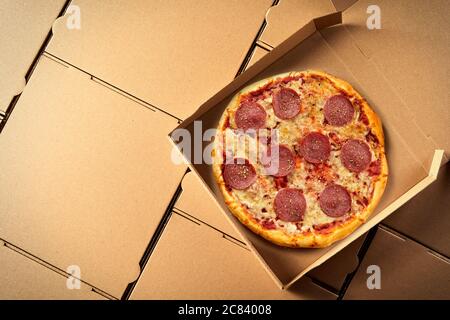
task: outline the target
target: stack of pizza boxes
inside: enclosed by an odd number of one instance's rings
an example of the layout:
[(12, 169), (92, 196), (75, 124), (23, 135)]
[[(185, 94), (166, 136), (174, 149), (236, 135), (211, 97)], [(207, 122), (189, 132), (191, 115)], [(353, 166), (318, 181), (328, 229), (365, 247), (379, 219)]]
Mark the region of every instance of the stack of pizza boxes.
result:
[[(449, 250), (444, 231), (447, 224), (444, 201), (449, 174), (441, 174), (437, 182), (389, 218), (377, 229), (369, 230), (432, 183), (446, 157), (440, 149), (450, 150), (447, 139), (449, 113), (444, 106), (445, 44), (438, 31), (447, 23), (438, 7), (411, 26), (405, 24), (423, 4), (415, 0), (404, 10), (402, 3), (391, 7), (380, 1), (382, 29), (367, 30), (368, 4), (364, 1), (215, 1), (136, 1), (131, 4), (120, 1), (8, 1), (0, 14), (8, 29), (2, 36), (0, 112), (2, 123), (0, 137), (0, 298), (121, 299), (199, 299), (203, 298), (314, 299), (393, 297), (406, 288), (413, 297), (441, 297), (450, 289), (433, 289), (434, 284), (449, 275)], [(349, 81), (369, 100), (384, 122), (391, 175), (386, 193), (372, 219), (346, 239), (324, 250), (282, 250), (252, 235), (231, 217), (214, 188), (208, 166), (192, 165), (190, 171), (167, 137), (178, 125), (189, 130), (194, 120), (203, 120), (203, 131), (212, 126), (231, 94), (245, 84), (282, 71), (321, 68)], [(365, 284), (373, 265), (380, 267), (382, 290), (369, 290)], [(403, 259), (417, 259), (417, 272), (433, 268), (433, 275), (401, 271)], [(431, 198), (442, 205), (427, 213)], [(342, 10), (344, 25), (339, 24)], [(431, 55), (435, 63), (426, 63)]]

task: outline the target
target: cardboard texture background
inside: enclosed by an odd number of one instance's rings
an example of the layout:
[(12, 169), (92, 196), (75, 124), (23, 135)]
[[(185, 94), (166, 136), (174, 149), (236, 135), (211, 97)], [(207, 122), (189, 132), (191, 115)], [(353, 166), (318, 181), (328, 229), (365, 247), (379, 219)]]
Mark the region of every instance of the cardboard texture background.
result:
[[(177, 118), (184, 119), (235, 77), (272, 1), (240, 1), (160, 2), (112, 0), (107, 2), (75, 0), (81, 11), (81, 30), (70, 30), (65, 27), (66, 15), (53, 25), (54, 35), (2, 134), (0, 140), (0, 166), (9, 169), (0, 172), (0, 202), (0, 237), (12, 242), (63, 270), (74, 264), (81, 266), (83, 287), (73, 298), (90, 299), (103, 298), (90, 290), (89, 283), (119, 299), (128, 284), (138, 277), (140, 260), (185, 170), (184, 166), (174, 167), (170, 161), (170, 146), (164, 137), (177, 123)], [(448, 40), (435, 30), (448, 28), (443, 1), (433, 1), (434, 10), (424, 10), (423, 3), (403, 0), (392, 6), (385, 1), (377, 1), (383, 11), (383, 30), (368, 31), (365, 27), (367, 1), (359, 1), (344, 13), (344, 21), (350, 24), (317, 32), (255, 79), (289, 70), (318, 67), (347, 79), (366, 97), (385, 121), (391, 170), (395, 170), (379, 211), (422, 179), (423, 183), (406, 197), (413, 196), (433, 180), (427, 177), (434, 148), (445, 147), (448, 156), (449, 117), (446, 85)], [(134, 289), (131, 299), (166, 298), (336, 299), (335, 295), (303, 277), (287, 291), (280, 291), (240, 241), (243, 228), (233, 226), (217, 212), (217, 206), (191, 172), (183, 180), (183, 193), (175, 206), (173, 214)], [(4, 98), (20, 92), (24, 83), (23, 77), (44, 40), (52, 21), (62, 8), (64, 1), (45, 2), (8, 2), (8, 7), (24, 15), (19, 20), (33, 21), (33, 26), (21, 23), (26, 29), (17, 28), (10, 14), (0, 8), (0, 23), (7, 21), (8, 28), (0, 40), (26, 46), (16, 58), (16, 47), (1, 54), (0, 69), (9, 75), (1, 80), (0, 113)], [(63, 276), (8, 248), (0, 248), (1, 264), (9, 270), (0, 282), (10, 297), (69, 297)], [(257, 42), (269, 49), (279, 44), (312, 18), (349, 7), (355, 0), (302, 1), (282, 0), (266, 14), (267, 25)], [(317, 262), (318, 250), (302, 252), (287, 250), (280, 256), (280, 249), (250, 236), (250, 240), (284, 285)], [(356, 265), (355, 255), (365, 238), (360, 237), (331, 259), (307, 275), (338, 291), (345, 277)], [(446, 236), (416, 228), (422, 213), (406, 209), (409, 219), (391, 217), (386, 224), (444, 254), (448, 252)], [(379, 293), (364, 293), (366, 275), (362, 265), (345, 298), (381, 297)], [(423, 256), (412, 241), (406, 239), (413, 252), (420, 252), (427, 267), (448, 272), (434, 255)], [(257, 46), (246, 67), (250, 67), (266, 54), (265, 50)], [(430, 289), (431, 284), (418, 283), (432, 297), (448, 293)], [(386, 296), (398, 296), (404, 285), (397, 283), (397, 287), (389, 287)], [(441, 176), (433, 191), (449, 192)], [(368, 261), (382, 252), (379, 238)], [(421, 65), (416, 73), (398, 72), (416, 64)], [(440, 224), (439, 211), (446, 205), (437, 207), (432, 220)], [(391, 270), (396, 258), (383, 263)], [(418, 11), (428, 11), (421, 19), (414, 14)], [(21, 13), (23, 5), (37, 9)], [(158, 197), (148, 197), (152, 190), (158, 190)], [(309, 23), (302, 34), (314, 31)], [(412, 290), (411, 298), (420, 297), (420, 292)], [(423, 208), (429, 196), (421, 193), (422, 198)], [(428, 57), (440, 54), (431, 64)], [(36, 283), (27, 289), (22, 283)], [(413, 14), (415, 24), (408, 24)], [(443, 281), (432, 276), (429, 281)], [(425, 80), (423, 91), (417, 90)]]
[(445, 166), (441, 167), (437, 180), (429, 187), (386, 219), (383, 224), (413, 239), (445, 256), (450, 257), (450, 243), (449, 239), (450, 221), (450, 165), (448, 162)]
[(68, 278), (51, 270), (35, 261), (8, 247), (0, 239), (0, 264), (1, 268), (0, 277), (1, 299), (11, 300), (22, 299), (57, 300), (61, 299), (80, 300), (102, 300), (106, 298), (92, 291), (90, 287), (81, 282), (81, 289), (69, 290), (66, 285)]
[(2, 30), (0, 37), (0, 46), (2, 49), (0, 53), (0, 113), (5, 112), (9, 104), (14, 96), (20, 93), (25, 85), (25, 76), (52, 26), (52, 24), (64, 6), (65, 0), (54, 0), (50, 1), (42, 0), (3, 0), (0, 7), (0, 30)]
[[(366, 254), (362, 263), (357, 273), (346, 292), (344, 299), (448, 299), (450, 295), (450, 263), (448, 259), (433, 253), (428, 249), (413, 241), (403, 238), (387, 229), (379, 228), (369, 250)], [(372, 265), (379, 266), (381, 278), (381, 289), (376, 289), (368, 290), (367, 283), (370, 274), (367, 273), (367, 268)]]
[(247, 249), (223, 237), (221, 233), (203, 224), (198, 224), (189, 220), (182, 216), (174, 213), (165, 229), (132, 294), (131, 299), (336, 299), (337, 296), (312, 283), (309, 279), (305, 278), (289, 291), (280, 291)]
[(74, 0), (73, 4), (80, 7), (82, 18), (81, 30), (68, 30), (65, 26), (66, 17), (59, 19), (53, 29), (54, 35), (46, 50), (53, 55), (88, 72), (105, 81), (179, 118), (184, 118), (191, 114), (201, 103), (234, 78), (260, 27), (267, 9), (271, 6), (273, 0), (191, 1), (182, 0), (158, 1), (135, 0), (131, 3), (126, 0), (94, 1), (87, 0)]
[[(314, 24), (308, 24), (277, 48), (257, 62), (233, 82), (200, 107), (198, 111), (180, 126), (192, 130), (193, 119), (203, 121), (203, 129), (214, 128), (233, 91), (244, 86), (246, 81), (253, 82), (271, 75), (293, 70), (314, 69), (323, 69), (351, 82), (368, 100), (383, 120), (387, 136), (387, 150), (391, 173), (385, 196), (369, 222), (346, 239), (326, 249), (306, 250), (295, 250), (276, 247), (256, 236), (237, 223), (227, 210), (212, 176), (209, 166), (193, 164), (192, 168), (197, 171), (216, 196), (219, 203), (240, 232), (244, 234), (255, 247), (264, 260), (263, 267), (269, 265), (269, 271), (273, 271), (282, 284), (290, 284), (314, 266), (321, 263), (351, 242), (432, 182), (440, 161), (439, 154), (434, 164), (432, 175), (428, 178), (428, 173), (424, 168), (429, 168), (434, 152), (433, 146), (426, 143), (428, 139), (417, 127), (416, 123), (405, 121), (411, 117), (410, 110), (403, 107), (399, 108), (402, 104), (384, 79), (380, 77), (376, 68), (354, 45), (345, 27), (339, 26), (314, 33)], [(335, 16), (329, 16), (315, 23), (326, 23), (327, 19), (334, 19)], [(417, 185), (413, 191), (408, 190)], [(405, 194), (399, 201), (397, 198)], [(376, 214), (382, 212), (381, 216)]]
[(0, 237), (64, 270), (70, 265), (80, 265), (84, 280), (116, 297), (120, 297), (128, 284), (137, 278), (139, 271), (139, 262), (185, 171), (185, 165), (175, 166), (170, 159), (171, 147), (166, 138), (166, 134), (177, 122), (174, 118), (146, 107), (92, 80), (88, 75), (43, 56), (40, 61), (3, 131), (0, 140), (0, 199)]

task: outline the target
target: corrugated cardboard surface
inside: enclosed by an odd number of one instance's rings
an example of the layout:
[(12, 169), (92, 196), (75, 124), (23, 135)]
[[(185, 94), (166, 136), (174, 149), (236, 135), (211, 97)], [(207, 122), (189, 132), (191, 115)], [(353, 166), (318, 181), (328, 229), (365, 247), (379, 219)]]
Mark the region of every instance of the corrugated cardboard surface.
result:
[(25, 84), (25, 76), (51, 28), (52, 24), (64, 6), (65, 0), (2, 0), (0, 8), (0, 48), (2, 48), (0, 52), (0, 112), (5, 111), (14, 96), (22, 91)]
[(180, 118), (184, 118), (191, 114), (201, 103), (234, 78), (262, 23), (266, 11), (272, 5), (272, 0), (193, 1), (185, 0), (156, 1), (138, 0), (132, 2), (125, 0), (94, 1), (90, 0), (74, 0), (73, 4), (79, 6), (82, 18), (80, 30), (68, 30), (65, 26), (66, 18), (62, 18), (55, 24), (53, 37), (47, 49), (52, 54), (139, 98)]
[(448, 162), (445, 166), (441, 167), (437, 181), (385, 220), (382, 223), (401, 233), (450, 258), (450, 239), (449, 235), (450, 225), (450, 165)]
[(83, 280), (119, 298), (129, 282), (134, 281), (139, 271), (139, 262), (185, 171), (185, 166), (175, 166), (170, 159), (171, 147), (165, 135), (177, 123), (175, 119), (160, 112), (156, 112), (92, 80), (88, 75), (43, 56), (33, 74), (0, 137), (0, 228), (0, 237), (64, 270), (70, 265), (77, 265), (81, 268)]
[(95, 300), (106, 299), (96, 293), (88, 286), (81, 282), (80, 289), (68, 289), (67, 283), (68, 278), (45, 267), (18, 252), (6, 247), (0, 239), (0, 299), (4, 300), (27, 299), (40, 299), (45, 300), (52, 299), (89, 300)]
[(221, 233), (205, 225), (197, 224), (175, 213), (171, 218), (132, 294), (131, 299), (336, 299), (337, 296), (321, 288), (305, 278), (289, 291), (282, 291), (275, 287), (273, 282), (254, 258), (251, 252), (236, 243), (224, 238)]
[(269, 10), (266, 16), (266, 20), (267, 24), (263, 32), (258, 40), (272, 47), (279, 45), (283, 41), (314, 18), (328, 14), (337, 11), (331, 0), (281, 0), (278, 4)]
[(268, 51), (258, 46), (256, 46), (252, 53), (252, 54), (249, 61), (247, 65), (247, 68), (251, 66), (256, 62), (262, 58)]
[(195, 174), (191, 172), (184, 177), (182, 183), (182, 193), (174, 206), (174, 210), (182, 214), (187, 215), (199, 220), (203, 223), (208, 225), (238, 240), (242, 241), (240, 236), (236, 231), (232, 225), (220, 211), (220, 209), (214, 201), (210, 197), (199, 179)]
[[(379, 228), (375, 237), (357, 273), (346, 292), (344, 299), (448, 299), (450, 296), (450, 263), (447, 259), (435, 255), (426, 248), (415, 242), (408, 239), (404, 239), (385, 229)], [(367, 272), (367, 268), (374, 265), (380, 268), (381, 289), (368, 289), (367, 282), (373, 271)], [(369, 284), (373, 284), (375, 280), (369, 279)]]

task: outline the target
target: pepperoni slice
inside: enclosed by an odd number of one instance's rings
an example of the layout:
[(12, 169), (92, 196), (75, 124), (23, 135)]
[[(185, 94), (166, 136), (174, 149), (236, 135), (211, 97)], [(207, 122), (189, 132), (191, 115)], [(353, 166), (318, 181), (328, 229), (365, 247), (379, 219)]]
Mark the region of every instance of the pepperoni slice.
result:
[(321, 193), (319, 197), (319, 204), (322, 210), (327, 216), (334, 217), (340, 217), (344, 215), (350, 211), (351, 207), (351, 199), (350, 195), (347, 190), (343, 187), (337, 184), (333, 184), (326, 187)]
[(300, 150), (302, 154), (306, 161), (316, 164), (325, 162), (329, 157), (331, 150), (329, 139), (324, 135), (318, 132), (311, 132), (304, 137), (301, 142), (300, 146)]
[(334, 126), (343, 126), (349, 123), (353, 119), (354, 113), (354, 108), (352, 104), (348, 98), (343, 95), (336, 95), (329, 98), (326, 102), (324, 108), (324, 114), (326, 121), (330, 124)]
[(276, 177), (283, 177), (288, 175), (294, 170), (295, 166), (295, 160), (293, 152), (285, 145), (278, 145), (278, 150), (277, 154), (270, 154), (273, 147), (269, 149), (269, 160), (262, 159), (263, 164), (266, 169), (267, 173)]
[(291, 119), (298, 115), (300, 111), (301, 106), (301, 102), (300, 97), (295, 90), (288, 88), (282, 88), (275, 92), (273, 96), (273, 103), (272, 101), (274, 113), (278, 118), (285, 120)]
[(266, 116), (266, 112), (262, 106), (255, 102), (245, 101), (240, 105), (236, 111), (235, 116), (235, 120), (236, 126), (240, 129), (246, 130), (251, 129), (259, 129), (265, 127)]
[(279, 219), (284, 221), (291, 222), (297, 222), (302, 220), (304, 213), (306, 209), (306, 201), (304, 195), (300, 189), (292, 188), (286, 188), (279, 191), (276, 196), (274, 202), (274, 209)]
[(249, 163), (247, 159), (236, 158), (233, 163), (224, 165), (223, 174), (224, 179), (226, 185), (234, 189), (242, 190), (247, 188), (253, 184), (256, 181), (257, 177), (256, 171), (252, 164)]
[(371, 153), (368, 144), (361, 140), (351, 139), (346, 142), (342, 147), (341, 152), (341, 161), (344, 166), (350, 171), (358, 173), (367, 169), (371, 162)]

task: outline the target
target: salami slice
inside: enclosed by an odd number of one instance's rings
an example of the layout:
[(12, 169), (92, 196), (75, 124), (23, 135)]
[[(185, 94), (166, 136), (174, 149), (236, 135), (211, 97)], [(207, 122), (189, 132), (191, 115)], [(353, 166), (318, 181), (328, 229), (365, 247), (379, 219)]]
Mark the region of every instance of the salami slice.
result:
[(293, 152), (285, 145), (277, 145), (278, 152), (270, 152), (271, 148), (269, 150), (269, 155), (267, 160), (262, 160), (262, 161), (267, 173), (276, 177), (283, 177), (288, 175), (294, 170), (295, 166), (295, 160)]
[(252, 164), (249, 163), (247, 159), (236, 158), (233, 163), (224, 165), (223, 174), (224, 180), (226, 185), (234, 189), (242, 190), (249, 187), (256, 181), (257, 177), (256, 171)]
[(343, 126), (349, 123), (353, 119), (354, 113), (354, 108), (352, 104), (348, 98), (343, 95), (336, 95), (329, 98), (326, 102), (323, 110), (326, 121), (330, 124), (334, 126)]
[(306, 161), (316, 164), (325, 162), (329, 157), (331, 150), (329, 139), (324, 135), (318, 132), (311, 132), (305, 136), (302, 140), (300, 144), (300, 151)]
[(340, 217), (344, 215), (350, 211), (351, 207), (351, 197), (347, 190), (343, 187), (337, 184), (333, 184), (326, 187), (321, 193), (319, 197), (319, 204), (322, 210), (327, 216), (334, 217)]
[(273, 100), (272, 102), (274, 113), (278, 118), (285, 120), (291, 119), (298, 115), (300, 111), (301, 107), (301, 102), (300, 97), (296, 91), (292, 89), (288, 88), (282, 88), (273, 94)]
[(341, 161), (344, 166), (350, 171), (358, 173), (363, 171), (367, 169), (371, 162), (371, 153), (368, 144), (361, 140), (354, 139), (350, 139), (342, 145), (341, 154)]
[(240, 129), (244, 130), (253, 129), (259, 129), (265, 127), (266, 117), (266, 112), (262, 106), (255, 102), (245, 101), (240, 105), (236, 111), (235, 116), (235, 120), (236, 126)]
[(274, 209), (277, 215), (278, 219), (289, 222), (297, 222), (302, 220), (304, 213), (306, 209), (306, 201), (302, 191), (300, 189), (292, 188), (284, 188), (278, 192), (274, 200)]

